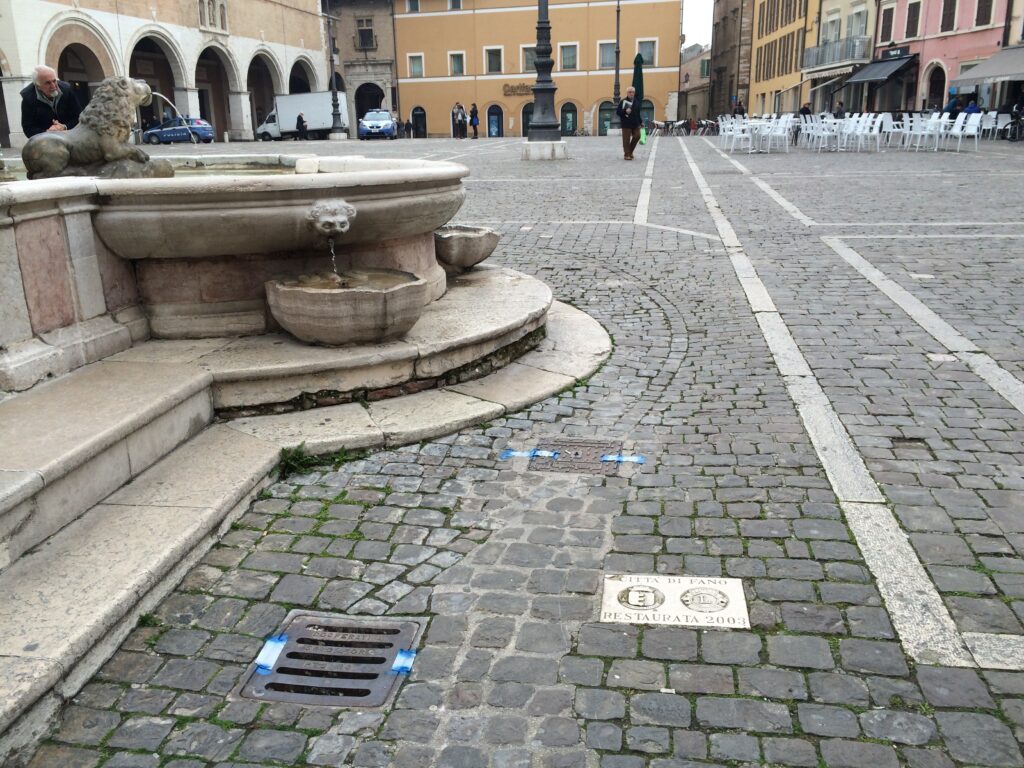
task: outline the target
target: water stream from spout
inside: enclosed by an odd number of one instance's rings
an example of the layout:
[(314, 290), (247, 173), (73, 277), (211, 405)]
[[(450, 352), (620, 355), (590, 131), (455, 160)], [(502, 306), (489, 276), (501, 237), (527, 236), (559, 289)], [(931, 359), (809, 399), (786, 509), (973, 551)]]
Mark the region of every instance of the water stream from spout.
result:
[(337, 266), (336, 261), (336, 257), (333, 238), (328, 238), (328, 242), (330, 253), (332, 265), (333, 272), (340, 277)]
[(188, 131), (191, 143), (198, 144), (198, 139), (195, 134), (191, 129), (186, 119), (181, 114), (174, 103), (167, 97), (161, 93), (152, 90), (151, 94), (152, 96), (161, 98), (173, 111), (178, 118), (182, 119), (185, 126)]

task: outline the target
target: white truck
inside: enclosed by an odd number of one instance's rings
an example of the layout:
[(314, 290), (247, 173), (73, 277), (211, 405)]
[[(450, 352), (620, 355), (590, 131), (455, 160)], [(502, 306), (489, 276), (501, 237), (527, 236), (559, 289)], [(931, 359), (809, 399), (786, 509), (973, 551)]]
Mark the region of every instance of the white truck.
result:
[[(307, 125), (308, 136), (312, 139), (326, 139), (333, 124), (332, 92), (328, 91), (276, 96), (273, 110), (255, 130), (256, 138), (265, 141), (286, 138), (294, 138), (297, 134), (297, 115), (302, 112)], [(346, 93), (338, 91), (338, 101), (342, 127), (347, 130), (349, 126)]]

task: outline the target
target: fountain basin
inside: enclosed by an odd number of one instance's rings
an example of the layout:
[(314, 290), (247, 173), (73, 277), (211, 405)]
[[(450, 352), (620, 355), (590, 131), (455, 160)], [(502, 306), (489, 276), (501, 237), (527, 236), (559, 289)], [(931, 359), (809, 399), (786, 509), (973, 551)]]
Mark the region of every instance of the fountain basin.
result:
[(267, 310), (264, 283), (327, 268), (327, 239), (323, 231), (311, 225), (310, 214), (315, 205), (348, 204), (357, 210), (348, 229), (333, 234), (339, 269), (391, 269), (412, 273), (426, 282), (425, 304), (443, 296), (447, 278), (435, 255), (433, 231), (451, 219), (466, 196), (460, 180), (469, 172), (458, 164), (412, 160), (349, 157), (312, 159), (294, 174), (191, 176), (170, 179), (96, 180), (99, 205), (93, 216), (95, 230), (103, 244), (116, 256), (134, 263), (141, 296), (153, 335), (160, 338), (200, 338), (263, 333), (276, 328)]
[(436, 230), (434, 234), (436, 256), (448, 274), (457, 274), (473, 267), (488, 258), (496, 247), (501, 235), (493, 229), (461, 225), (447, 225)]
[(388, 341), (404, 336), (418, 320), (426, 302), (427, 283), (413, 274), (395, 270), (373, 269), (342, 276), (330, 275), (294, 280), (274, 280), (266, 282), (266, 294), (270, 311), (281, 326), (302, 341), (331, 346)]

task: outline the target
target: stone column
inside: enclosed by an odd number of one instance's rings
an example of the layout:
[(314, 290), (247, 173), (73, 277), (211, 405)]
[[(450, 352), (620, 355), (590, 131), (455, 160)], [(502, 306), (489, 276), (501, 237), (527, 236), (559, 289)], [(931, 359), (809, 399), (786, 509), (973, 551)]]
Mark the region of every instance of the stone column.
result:
[(13, 77), (0, 79), (3, 90), (4, 104), (10, 131), (11, 148), (20, 148), (26, 143), (27, 139), (21, 128), (21, 98), (20, 91), (32, 81), (30, 77)]
[(176, 87), (174, 90), (174, 98), (175, 106), (182, 115), (194, 117), (200, 117), (200, 106), (199, 102), (198, 89), (194, 88), (182, 88)]
[(251, 104), (251, 95), (249, 91), (232, 92), (229, 95), (229, 136), (232, 141), (254, 141), (254, 133), (252, 127)]

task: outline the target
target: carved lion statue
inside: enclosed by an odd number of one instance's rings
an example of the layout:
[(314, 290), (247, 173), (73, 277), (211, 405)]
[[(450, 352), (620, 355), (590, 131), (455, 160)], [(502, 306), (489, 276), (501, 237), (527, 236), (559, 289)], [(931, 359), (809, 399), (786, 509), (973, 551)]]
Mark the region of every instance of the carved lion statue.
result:
[(150, 161), (148, 153), (128, 143), (138, 106), (148, 105), (152, 98), (151, 88), (144, 82), (125, 77), (109, 77), (99, 85), (81, 115), (77, 126), (67, 131), (42, 133), (30, 138), (22, 153), (29, 180), (65, 176), (98, 176), (108, 178), (129, 178), (171, 176), (174, 172), (166, 161)]

